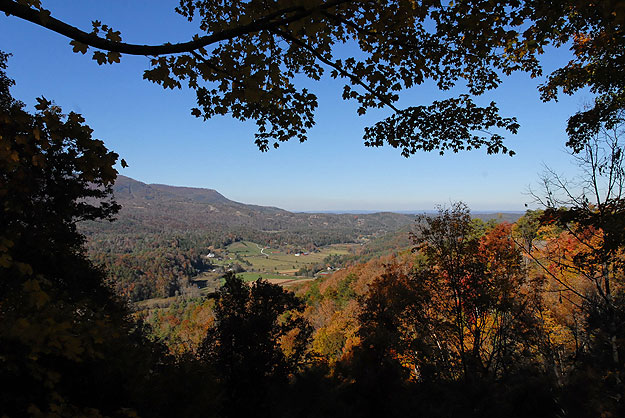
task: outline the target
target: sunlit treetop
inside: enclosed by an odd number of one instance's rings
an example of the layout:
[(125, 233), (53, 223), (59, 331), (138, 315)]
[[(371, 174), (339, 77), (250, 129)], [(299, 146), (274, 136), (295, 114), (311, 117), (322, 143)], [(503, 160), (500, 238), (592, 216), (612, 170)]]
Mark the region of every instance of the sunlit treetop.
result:
[[(241, 120), (253, 119), (258, 127), (254, 140), (262, 151), (290, 139), (306, 140), (308, 130), (315, 124), (316, 95), (296, 82), (298, 74), (316, 80), (328, 77), (345, 81), (341, 97), (358, 102), (358, 115), (372, 108), (388, 108), (392, 115), (365, 129), (364, 141), (367, 146), (392, 145), (406, 157), (420, 150), (441, 152), (485, 148), (488, 153), (515, 153), (504, 144), (504, 133), (516, 133), (519, 127), (515, 118), (501, 116), (494, 101), (483, 107), (474, 102), (475, 97), (495, 88), (512, 72), (523, 71), (534, 77), (543, 75), (539, 59), (547, 46), (570, 46), (574, 59), (547, 76), (539, 91), (545, 102), (587, 87), (596, 95), (593, 105), (568, 119), (569, 146), (578, 152), (603, 122), (608, 124), (625, 104), (624, 38), (625, 2), (618, 0), (472, 0), (450, 1), (428, 0), (181, 0), (175, 11), (197, 26), (197, 35), (186, 42), (146, 45), (124, 43), (121, 32), (99, 21), (92, 21), (88, 31), (71, 25), (87, 26), (86, 22), (63, 22), (56, 19), (41, 0), (0, 0), (0, 11), (30, 21), (71, 38), (73, 51), (88, 54), (100, 64), (119, 62), (122, 54), (145, 55), (151, 59), (143, 77), (166, 88), (191, 87), (197, 94), (197, 105), (190, 113), (204, 119), (227, 114)], [(433, 81), (442, 91), (461, 86), (466, 93), (443, 100), (401, 108), (397, 105), (401, 92), (429, 81)]]

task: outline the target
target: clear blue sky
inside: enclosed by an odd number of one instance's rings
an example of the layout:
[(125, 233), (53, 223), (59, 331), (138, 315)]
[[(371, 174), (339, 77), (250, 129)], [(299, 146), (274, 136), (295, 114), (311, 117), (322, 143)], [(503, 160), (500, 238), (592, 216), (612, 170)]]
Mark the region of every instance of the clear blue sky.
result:
[[(222, 117), (203, 122), (190, 115), (190, 108), (195, 105), (195, 94), (188, 90), (165, 90), (142, 79), (142, 73), (148, 66), (148, 58), (124, 56), (120, 65), (100, 66), (87, 55), (73, 54), (68, 39), (27, 22), (0, 14), (0, 50), (14, 54), (9, 63), (9, 75), (17, 81), (12, 93), (30, 106), (42, 95), (69, 111), (82, 113), (98, 138), (128, 162), (129, 168), (119, 169), (120, 173), (145, 182), (213, 188), (233, 200), (294, 210), (427, 210), (461, 199), (474, 210), (522, 210), (532, 199), (525, 194), (530, 184), (536, 184), (545, 163), (560, 172), (572, 172), (571, 159), (564, 150), (566, 119), (592, 97), (586, 93), (563, 98), (557, 103), (541, 103), (536, 87), (541, 81), (519, 74), (507, 79), (502, 87), (479, 100), (497, 100), (504, 115), (518, 117), (521, 127), (518, 135), (508, 137), (507, 144), (518, 153), (515, 157), (488, 155), (483, 150), (454, 154), (419, 153), (407, 159), (391, 147), (367, 148), (362, 144), (363, 129), (388, 115), (383, 111), (375, 111), (363, 117), (356, 116), (354, 104), (340, 100), (341, 84), (328, 80), (310, 84), (320, 99), (316, 122), (306, 143), (291, 142), (261, 154), (252, 141), (256, 125)], [(75, 1), (45, 0), (44, 4), (56, 17), (89, 31), (91, 20), (97, 19), (121, 31), (124, 41), (136, 43), (155, 43), (189, 40), (195, 28), (174, 12), (176, 0), (87, 0)], [(426, 86), (405, 93), (399, 105), (424, 104), (451, 95)], [(568, 50), (550, 51), (544, 62), (546, 70), (568, 59)]]

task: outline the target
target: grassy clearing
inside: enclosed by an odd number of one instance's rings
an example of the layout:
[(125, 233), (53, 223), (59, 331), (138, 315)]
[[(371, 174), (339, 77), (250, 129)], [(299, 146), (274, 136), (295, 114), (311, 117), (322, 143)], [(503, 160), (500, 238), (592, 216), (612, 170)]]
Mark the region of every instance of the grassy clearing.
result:
[(261, 256), (260, 249), (256, 244), (251, 242), (245, 241), (241, 241), (233, 243), (227, 247), (227, 252), (235, 256), (238, 255), (242, 257)]
[(319, 252), (329, 255), (343, 255), (350, 254), (354, 248), (360, 248), (360, 244), (347, 243), (349, 244), (335, 244), (321, 248)]
[[(239, 258), (250, 264), (250, 268), (265, 273), (283, 273), (292, 274), (301, 268), (320, 263), (329, 255), (340, 255), (349, 254), (351, 249), (358, 245), (356, 244), (337, 244), (321, 248), (319, 251), (306, 254), (302, 253), (297, 254), (293, 253), (288, 254), (273, 248), (267, 248), (261, 247), (255, 243), (246, 241), (242, 241), (231, 244), (227, 249), (227, 256), (234, 259)], [(224, 262), (230, 262), (235, 260), (226, 259)], [(261, 254), (261, 248), (264, 250)]]
[[(256, 266), (273, 269), (278, 266), (282, 269), (298, 269), (302, 266), (321, 262), (325, 258), (330, 255), (340, 255), (349, 254), (351, 249), (357, 246), (357, 244), (336, 244), (321, 248), (316, 252), (312, 252), (305, 255), (302, 253), (297, 256), (293, 253), (289, 254), (280, 251), (274, 248), (265, 248), (252, 242), (246, 241), (241, 241), (230, 244), (227, 249), (228, 256), (235, 258), (238, 256)], [(261, 248), (263, 248), (263, 253), (261, 253)]]
[(243, 273), (238, 273), (237, 276), (241, 277), (245, 281), (254, 281), (260, 278), (267, 280), (295, 280), (300, 279), (300, 277), (283, 275), (277, 274), (266, 273), (252, 272), (245, 272)]
[[(182, 295), (183, 296), (173, 296), (165, 298), (158, 298), (148, 299), (136, 302), (131, 305), (133, 310), (136, 311), (150, 310), (163, 308), (167, 308), (172, 304), (178, 302), (182, 300), (188, 300), (190, 297)], [(208, 288), (204, 288), (199, 290), (197, 297), (202, 297), (210, 293), (215, 291), (215, 289)]]

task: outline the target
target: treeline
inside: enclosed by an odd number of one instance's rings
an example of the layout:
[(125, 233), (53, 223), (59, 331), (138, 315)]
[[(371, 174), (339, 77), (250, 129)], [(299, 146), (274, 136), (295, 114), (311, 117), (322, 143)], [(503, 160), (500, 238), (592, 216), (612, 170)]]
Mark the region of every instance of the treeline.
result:
[[(411, 224), (398, 229), (398, 230), (365, 238), (358, 248), (352, 250), (349, 254), (339, 255), (331, 255), (327, 257), (319, 263), (309, 266), (302, 267), (297, 273), (298, 275), (312, 277), (317, 273), (329, 267), (333, 269), (342, 268), (365, 263), (371, 260), (390, 255), (398, 256), (412, 249), (413, 245), (412, 235), (418, 230), (418, 224)], [(472, 216), (472, 222), (477, 230), (484, 230), (504, 221), (498, 217), (487, 215)], [(427, 217), (433, 215), (423, 215), (418, 218), (417, 222), (423, 222)], [(513, 219), (519, 219), (517, 215), (511, 216)], [(488, 217), (486, 221), (481, 218)]]
[(198, 236), (189, 234), (181, 235), (158, 234), (116, 235), (99, 235), (91, 238), (88, 242), (88, 255), (92, 262), (104, 269), (109, 277), (108, 281), (117, 294), (132, 302), (154, 298), (174, 296), (190, 285), (190, 280), (201, 272), (213, 266), (205, 257), (210, 242)]
[[(197, 241), (220, 248), (224, 247), (235, 241), (242, 240), (250, 241), (276, 248), (288, 245), (305, 248), (311, 248), (343, 243), (353, 242), (379, 232), (376, 228), (357, 228), (349, 226), (326, 229), (322, 227), (302, 225), (292, 227), (286, 230), (266, 231), (249, 227), (232, 226), (232, 227), (211, 225), (208, 221), (196, 228), (172, 229), (165, 224), (158, 224), (152, 228), (146, 228), (143, 224), (130, 227), (124, 226), (123, 218), (112, 223), (104, 222), (88, 222), (81, 224), (80, 228), (90, 241), (98, 242), (102, 245), (107, 245), (111, 241), (116, 241), (118, 235), (123, 239), (133, 240), (141, 246), (140, 237), (158, 235), (177, 236)], [(126, 245), (129, 249), (132, 245)]]

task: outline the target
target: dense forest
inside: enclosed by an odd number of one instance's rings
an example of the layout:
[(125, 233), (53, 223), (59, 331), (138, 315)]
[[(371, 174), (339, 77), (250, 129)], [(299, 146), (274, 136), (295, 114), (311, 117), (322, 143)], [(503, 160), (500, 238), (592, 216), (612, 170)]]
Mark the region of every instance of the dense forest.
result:
[[(207, 417), (406, 417), (619, 417), (625, 415), (625, 205), (623, 56), (625, 11), (621, 2), (535, 1), (384, 2), (318, 1), (181, 2), (176, 10), (207, 33), (182, 44), (138, 45), (121, 42), (120, 33), (95, 20), (90, 34), (56, 19), (36, 0), (0, 0), (0, 10), (70, 37), (76, 53), (96, 49), (92, 57), (101, 64), (119, 61), (121, 53), (150, 56), (153, 64), (144, 77), (170, 88), (186, 81), (198, 94), (197, 117), (227, 114), (258, 122), (257, 144), (261, 150), (290, 138), (305, 140), (317, 105), (316, 96), (292, 84), (301, 75), (320, 80), (320, 62), (332, 68), (331, 77), (350, 80), (342, 95), (359, 103), (358, 113), (386, 105), (396, 113), (365, 131), (367, 145), (389, 144), (408, 156), (418, 151), (457, 151), (485, 147), (489, 153), (513, 153), (489, 127), (514, 132), (519, 128), (515, 119), (501, 117), (495, 104), (480, 108), (466, 95), (425, 106), (397, 109), (398, 91), (431, 80), (448, 90), (461, 78), (474, 97), (500, 84), (499, 75), (522, 70), (535, 77), (542, 72), (537, 58), (547, 45), (570, 45), (575, 59), (551, 73), (541, 89), (545, 101), (587, 87), (597, 94), (593, 103), (568, 119), (568, 144), (580, 175), (568, 180), (549, 170), (533, 193), (540, 210), (529, 210), (514, 223), (477, 220), (462, 202), (405, 223), (400, 215), (343, 218), (357, 239), (370, 234), (364, 250), (321, 261), (343, 267), (284, 287), (265, 280), (246, 281), (225, 269), (218, 291), (181, 295), (165, 308), (132, 304), (128, 301), (174, 293), (194, 274), (213, 265), (203, 250), (215, 251), (243, 238), (235, 227), (251, 228), (253, 214), (235, 202), (241, 217), (229, 232), (220, 218), (196, 234), (186, 233), (201, 220), (196, 204), (233, 206), (216, 192), (191, 190), (145, 210), (136, 206), (122, 224), (106, 223), (133, 206), (115, 197), (117, 155), (96, 138), (83, 117), (41, 97), (32, 111), (10, 93), (14, 82), (5, 74), (9, 55), (0, 51), (0, 355), (0, 415), (10, 417)], [(328, 217), (307, 214), (309, 236), (302, 236), (279, 209), (268, 208), (254, 241), (293, 248), (347, 241), (342, 229), (325, 228), (318, 239), (314, 226)], [(335, 45), (349, 39), (358, 45), (364, 59), (333, 60)], [(142, 199), (148, 201), (175, 192), (157, 184)], [(278, 242), (262, 241), (276, 228), (284, 232)], [(378, 227), (385, 218), (396, 225), (393, 233)], [(172, 216), (172, 208), (187, 208), (188, 217)], [(131, 229), (146, 224), (148, 234)]]
[[(623, 273), (613, 270), (623, 259), (615, 253), (609, 264), (610, 273), (596, 271), (586, 260), (599, 256), (591, 243), (601, 246), (606, 235), (575, 223), (555, 224), (548, 212), (529, 212), (515, 224), (474, 222), (465, 206), (458, 204), (426, 219), (413, 240), (413, 250), (356, 264), (326, 278), (300, 284), (295, 292), (301, 304), (296, 311), (306, 322), (293, 334), (308, 333), (307, 359), (291, 377), (289, 396), (297, 397), (295, 404), (283, 405), (279, 395), (266, 407), (275, 412), (280, 407), (304, 416), (403, 416), (407, 414), (430, 416), (572, 416), (619, 415), (620, 376), (623, 371), (622, 360), (622, 287)], [(222, 320), (215, 309), (234, 292), (229, 282), (215, 299), (186, 300), (164, 309), (148, 310), (136, 313), (151, 327), (153, 338), (167, 345), (172, 355), (202, 355), (208, 330), (218, 327)], [(305, 403), (312, 395), (327, 398), (327, 409)], [(249, 301), (244, 303), (250, 316), (254, 310)], [(291, 348), (277, 343), (285, 356)]]

